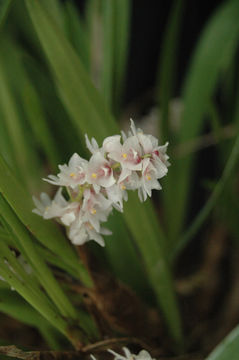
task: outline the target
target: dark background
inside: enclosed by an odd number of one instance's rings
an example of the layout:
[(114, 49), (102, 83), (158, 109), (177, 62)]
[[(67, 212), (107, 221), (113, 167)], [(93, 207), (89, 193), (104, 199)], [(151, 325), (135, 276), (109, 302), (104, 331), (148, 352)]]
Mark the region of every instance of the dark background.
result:
[[(127, 0), (132, 2), (131, 22), (129, 52), (127, 78), (126, 84), (125, 99), (126, 104), (144, 96), (146, 92), (153, 88), (155, 84), (158, 62), (160, 58), (160, 52), (164, 33), (170, 11), (174, 2), (165, 0)], [(220, 0), (201, 1), (193, 0), (195, 1), (184, 0), (184, 13), (182, 23), (179, 48), (177, 58), (177, 77), (176, 82), (175, 95), (179, 94), (182, 80), (188, 65), (192, 52), (200, 34), (206, 23), (215, 10), (224, 1)], [(85, 0), (74, 0), (75, 3), (82, 13), (84, 10)]]
[[(158, 62), (160, 58), (160, 53), (162, 41), (169, 14), (174, 1), (162, 1), (152, 0), (148, 1), (138, 0), (132, 0), (132, 24), (130, 44), (129, 63), (128, 69), (126, 98), (127, 102), (143, 94), (148, 89), (154, 87)], [(175, 95), (178, 95), (184, 75), (189, 63), (190, 57), (200, 34), (206, 23), (216, 8), (222, 1), (195, 1), (185, 1), (184, 12), (182, 23), (178, 53), (177, 58), (177, 73)]]

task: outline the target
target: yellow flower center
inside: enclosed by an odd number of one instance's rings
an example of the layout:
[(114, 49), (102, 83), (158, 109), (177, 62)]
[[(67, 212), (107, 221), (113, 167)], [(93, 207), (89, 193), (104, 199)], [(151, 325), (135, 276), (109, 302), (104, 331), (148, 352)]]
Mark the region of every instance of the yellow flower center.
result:
[(123, 153), (122, 156), (124, 159), (127, 159), (127, 154), (125, 153)]
[(147, 180), (151, 180), (151, 176), (149, 175), (147, 175), (146, 178)]
[(97, 174), (96, 173), (92, 173), (91, 177), (92, 175), (92, 178), (96, 179), (97, 178)]
[(70, 177), (74, 177), (75, 175), (75, 173), (73, 171), (71, 174), (70, 172)]
[(95, 210), (97, 209), (92, 208), (90, 212), (91, 212), (91, 214), (95, 215), (97, 211)]
[(126, 186), (125, 185), (121, 185), (121, 189), (124, 190), (126, 189)]

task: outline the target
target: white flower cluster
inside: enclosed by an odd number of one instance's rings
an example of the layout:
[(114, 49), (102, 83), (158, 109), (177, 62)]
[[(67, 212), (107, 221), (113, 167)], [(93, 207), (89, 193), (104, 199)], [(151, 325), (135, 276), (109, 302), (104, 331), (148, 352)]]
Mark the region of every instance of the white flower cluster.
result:
[[(40, 194), (40, 200), (33, 198), (36, 208), (32, 211), (46, 219), (54, 218), (67, 227), (68, 236), (73, 244), (80, 245), (89, 240), (94, 240), (104, 247), (104, 241), (101, 235), (108, 235), (112, 233), (107, 229), (101, 227), (101, 222), (105, 222), (114, 207), (119, 211), (123, 212), (123, 200), (127, 200), (127, 190), (138, 190), (138, 194), (141, 201), (145, 201), (147, 197), (151, 195), (153, 189), (161, 189), (158, 180), (167, 174), (168, 168), (167, 143), (163, 146), (159, 146), (156, 138), (150, 135), (145, 135), (140, 129), (136, 129), (134, 122), (131, 119), (131, 129), (126, 137), (125, 133), (105, 138), (101, 149), (94, 138), (90, 141), (86, 135), (86, 144), (92, 155), (89, 161), (85, 160), (75, 153), (71, 158), (68, 165), (59, 165), (60, 172), (57, 176), (51, 175), (45, 181), (60, 187), (52, 201), (46, 193)], [(63, 186), (68, 192), (68, 201), (62, 194)]]
[[(108, 351), (112, 354), (114, 355), (114, 360), (154, 360), (149, 353), (145, 350), (141, 350), (137, 355), (132, 353), (131, 353), (129, 349), (125, 347), (123, 347), (124, 355), (119, 354), (109, 349)], [(91, 357), (93, 360), (97, 360), (92, 354)]]

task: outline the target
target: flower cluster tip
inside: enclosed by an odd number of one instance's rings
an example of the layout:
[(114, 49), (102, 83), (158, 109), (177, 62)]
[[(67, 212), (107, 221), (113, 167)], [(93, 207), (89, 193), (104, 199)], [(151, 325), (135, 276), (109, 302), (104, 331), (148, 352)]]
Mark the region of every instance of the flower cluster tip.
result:
[[(156, 360), (152, 358), (149, 352), (145, 350), (141, 350), (138, 354), (131, 353), (131, 352), (127, 347), (123, 347), (122, 349), (124, 353), (124, 355), (117, 353), (114, 351), (110, 349), (108, 349), (108, 353), (109, 351), (114, 357), (114, 359), (112, 360)], [(98, 360), (94, 357), (96, 356), (91, 355), (91, 359), (94, 360)]]

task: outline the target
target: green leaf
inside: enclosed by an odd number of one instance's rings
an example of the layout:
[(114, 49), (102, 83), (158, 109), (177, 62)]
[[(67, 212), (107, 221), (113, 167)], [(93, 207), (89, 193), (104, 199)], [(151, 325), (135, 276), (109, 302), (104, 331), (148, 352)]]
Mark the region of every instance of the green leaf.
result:
[[(60, 31), (60, 30), (39, 2), (26, 0), (26, 4), (31, 18), (43, 47), (52, 70), (55, 77), (57, 87), (63, 102), (66, 108), (75, 124), (81, 138), (87, 128), (88, 136), (93, 137), (96, 133), (98, 139), (103, 140), (106, 134), (110, 135), (118, 130), (113, 118), (107, 110), (103, 101), (99, 96), (97, 91), (91, 82), (89, 81), (88, 76), (77, 55), (67, 40)], [(102, 123), (102, 117), (104, 120)]]
[[(139, 262), (139, 255), (134, 243), (131, 240), (129, 232), (124, 223), (123, 215), (114, 210), (107, 223), (107, 227), (113, 231), (112, 236), (105, 239), (106, 244), (103, 250), (106, 254), (108, 260), (114, 273), (120, 278), (120, 280), (129, 285), (140, 295), (145, 298), (148, 294), (152, 295), (152, 291), (150, 291), (147, 281), (147, 277), (143, 268), (141, 262)], [(124, 264), (130, 262), (130, 269)], [(124, 262), (121, 261), (124, 259)]]
[(159, 101), (160, 111), (160, 117), (159, 130), (160, 128), (159, 138), (164, 142), (169, 140), (169, 102), (172, 97), (173, 93), (173, 89), (176, 69), (176, 62), (179, 43), (180, 29), (182, 21), (183, 15), (184, 6), (185, 0), (174, 0), (170, 13), (168, 22), (163, 39), (162, 47), (160, 51), (159, 71), (158, 75), (159, 79), (157, 87), (157, 93), (156, 95)]
[(42, 107), (46, 116), (46, 120), (50, 130), (50, 135), (57, 147), (57, 152), (60, 159), (60, 163), (66, 162), (74, 152), (77, 152), (84, 156), (85, 147), (80, 143), (78, 135), (74, 125), (70, 119), (57, 93), (50, 75), (48, 69), (42, 68), (36, 58), (33, 58), (24, 53), (23, 56), (23, 61), (25, 69), (37, 92), (37, 95), (41, 101)]
[[(86, 314), (81, 311), (77, 312), (61, 289), (50, 270), (45, 264), (41, 257), (36, 250), (33, 242), (24, 227), (16, 217), (10, 207), (4, 199), (0, 196), (0, 212), (15, 237), (16, 243), (20, 245), (20, 250), (23, 249), (23, 253), (26, 257), (27, 262), (32, 266), (36, 278), (41, 284), (60, 311), (65, 320), (65, 326), (64, 333), (73, 343), (79, 341), (79, 339), (85, 340), (90, 334), (91, 329), (89, 320)], [(0, 242), (0, 273), (2, 273), (5, 280), (14, 287), (14, 281), (16, 284), (16, 290), (33, 306), (40, 312), (44, 311), (46, 317), (51, 315), (51, 313), (46, 313), (46, 310), (42, 308), (45, 302), (45, 295), (44, 294), (37, 285), (37, 281), (34, 282), (30, 275), (27, 275), (23, 269), (4, 242)], [(72, 336), (70, 333), (70, 324), (76, 326), (77, 334)], [(53, 304), (49, 302), (48, 303), (49, 310), (54, 309)], [(4, 266), (1, 267), (1, 261)], [(48, 321), (52, 321), (51, 317)]]
[(18, 166), (18, 170), (25, 184), (27, 184), (29, 188), (31, 188), (32, 182), (36, 178), (36, 174), (40, 175), (36, 165), (36, 161), (31, 164), (31, 171), (33, 175), (30, 177), (29, 165), (31, 162), (31, 158), (30, 154), (33, 153), (33, 149), (30, 150), (28, 146), (29, 145), (24, 134), (23, 128), (21, 122), (18, 109), (16, 105), (15, 101), (8, 84), (6, 76), (6, 72), (0, 57), (0, 105), (4, 120), (14, 149), (14, 153), (16, 157), (16, 161)]
[(9, 235), (4, 228), (0, 227), (0, 239), (4, 239), (4, 241), (8, 241), (9, 239)]
[(89, 57), (90, 47), (90, 43), (88, 39), (86, 30), (85, 25), (83, 21), (78, 13), (78, 10), (72, 1), (67, 1), (65, 4), (66, 31), (69, 39), (75, 49), (79, 55), (81, 59), (82, 63), (89, 72), (90, 68), (90, 61)]
[(0, 28), (3, 25), (7, 15), (8, 11), (9, 11), (12, 0), (0, 0)]
[[(233, 0), (224, 3), (220, 6), (208, 23), (200, 38), (199, 42), (194, 53), (189, 72), (184, 85), (183, 96), (183, 103), (184, 109), (181, 121), (181, 125), (179, 133), (179, 142), (184, 143), (197, 136), (202, 129), (204, 122), (204, 118), (211, 97), (215, 89), (220, 72), (229, 62), (234, 55), (238, 44), (239, 30), (238, 14), (239, 8), (239, 1)], [(170, 222), (170, 237), (175, 243), (182, 228), (186, 216), (186, 212), (190, 191), (190, 186), (193, 166), (195, 158), (193, 155), (188, 155), (184, 158), (172, 161), (172, 165), (170, 169), (165, 189), (170, 193), (170, 197), (166, 215)]]
[(38, 142), (42, 147), (52, 168), (56, 169), (59, 162), (59, 157), (56, 145), (53, 137), (50, 133), (46, 119), (40, 102), (36, 92), (33, 86), (25, 74), (22, 84), (22, 91), (21, 93), (22, 103), (27, 119), (35, 137)]
[(164, 313), (165, 319), (169, 325), (171, 334), (179, 345), (181, 341), (182, 332), (179, 312), (178, 311), (176, 298), (173, 289), (173, 283), (162, 244), (164, 240), (159, 224), (153, 222), (154, 215), (154, 211), (150, 205), (149, 199), (145, 204), (141, 204), (137, 207), (137, 211), (135, 210), (132, 199), (137, 197), (136, 193), (130, 194), (128, 202), (124, 206), (124, 210), (127, 222), (131, 229), (132, 233), (137, 240), (137, 244), (140, 250), (151, 285), (155, 291), (156, 298)]
[(121, 104), (123, 87), (126, 68), (127, 53), (128, 47), (129, 23), (130, 17), (130, 2), (126, 0), (114, 0), (116, 1), (103, 0), (101, 4), (102, 6), (101, 16), (102, 30), (102, 57), (100, 65), (101, 73), (101, 81), (100, 83), (103, 96), (110, 109), (113, 109), (116, 114), (118, 113)]
[[(45, 262), (55, 266), (56, 267), (65, 271), (73, 277), (73, 278), (78, 279), (78, 274), (75, 270), (73, 266), (71, 266), (67, 263), (65, 263), (64, 259), (58, 257), (46, 248), (42, 246), (38, 243), (36, 241), (35, 245), (37, 252), (41, 255)], [(23, 248), (19, 246), (19, 242), (16, 242), (13, 233), (10, 232), (12, 231), (8, 231), (5, 229), (0, 227), (0, 239), (3, 239), (9, 245), (13, 247), (16, 246), (22, 254), (25, 253)], [(86, 269), (82, 268), (82, 272), (86, 271), (84, 270)]]
[(56, 310), (52, 305), (47, 298), (42, 292), (39, 297), (39, 294), (32, 290), (29, 286), (29, 281), (22, 281), (17, 275), (17, 273), (11, 270), (3, 258), (1, 253), (0, 258), (0, 273), (3, 278), (30, 304), (43, 316), (54, 326), (61, 332), (65, 335), (68, 327), (67, 323), (61, 318)]
[(17, 274), (18, 278), (23, 282), (27, 283), (27, 286), (29, 289), (40, 297), (41, 297), (42, 293), (40, 289), (40, 284), (38, 280), (35, 276), (31, 276), (27, 273), (22, 265), (16, 258), (14, 254), (10, 250), (8, 247), (7, 242), (6, 244), (4, 240), (0, 242), (1, 255), (4, 260), (8, 262), (7, 263), (11, 271), (13, 269), (15, 274)]
[(0, 289), (0, 296), (1, 300), (0, 305), (0, 311), (10, 316), (27, 325), (36, 327), (40, 327), (48, 325), (49, 327), (49, 323), (36, 311), (22, 298), (14, 291), (9, 289)]
[[(5, 68), (9, 75), (9, 79), (11, 75), (11, 82), (16, 94), (18, 101), (21, 105), (23, 110), (23, 115), (28, 121), (27, 125), (29, 124), (31, 129), (30, 136), (34, 138), (34, 143), (41, 145), (53, 169), (56, 169), (56, 166), (59, 162), (60, 157), (59, 157), (55, 141), (53, 136), (50, 132), (45, 113), (42, 104), (34, 86), (30, 80), (28, 75), (24, 68), (24, 64), (23, 63), (24, 57), (17, 45), (12, 42), (9, 38), (1, 40), (1, 46), (3, 53)], [(38, 181), (40, 180), (38, 172)]]
[(239, 347), (239, 326), (237, 326), (215, 349), (213, 351), (206, 359), (207, 360), (236, 360), (238, 359)]
[(0, 210), (1, 214), (5, 221), (6, 221), (17, 238), (27, 257), (28, 262), (30, 263), (35, 270), (37, 276), (39, 281), (45, 289), (50, 297), (55, 303), (61, 312), (63, 316), (74, 318), (76, 318), (76, 312), (72, 305), (60, 287), (49, 268), (47, 266), (37, 252), (33, 242), (25, 228), (22, 224), (18, 219), (10, 207), (1, 195), (0, 198)]
[[(7, 163), (13, 168), (17, 168), (16, 156), (15, 156), (12, 144), (7, 130), (6, 125), (4, 121), (0, 121), (0, 152)], [(0, 106), (0, 117), (3, 118), (4, 116)], [(18, 177), (18, 172), (17, 175)]]
[(125, 80), (127, 64), (128, 54), (129, 39), (130, 29), (130, 21), (131, 9), (132, 3), (127, 0), (115, 0), (115, 19), (114, 54), (114, 95), (114, 105), (115, 113), (118, 114), (122, 103), (122, 98), (123, 92), (125, 88)]
[(60, 0), (41, 0), (41, 1), (49, 14), (53, 17), (58, 26), (63, 30), (65, 29), (64, 18), (64, 10), (61, 4), (62, 3), (58, 1)]
[(114, 60), (114, 15), (115, 1), (110, 1), (106, 0), (102, 2), (102, 24), (103, 42), (101, 51), (102, 53), (102, 63), (100, 64), (102, 69), (101, 76), (101, 83), (102, 93), (105, 100), (110, 109), (112, 109), (113, 93), (113, 82)]

